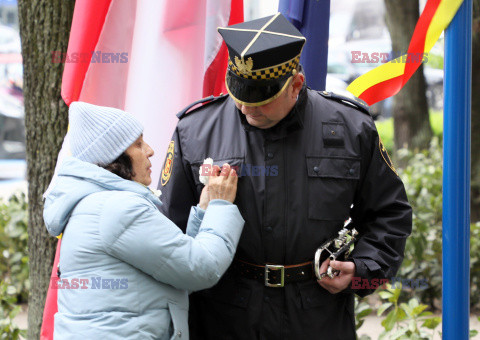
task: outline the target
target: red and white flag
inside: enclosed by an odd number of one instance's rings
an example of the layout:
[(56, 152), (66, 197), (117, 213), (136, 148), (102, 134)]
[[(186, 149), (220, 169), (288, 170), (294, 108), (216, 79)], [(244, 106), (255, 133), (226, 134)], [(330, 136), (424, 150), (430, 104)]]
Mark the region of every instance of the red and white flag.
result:
[[(76, 1), (67, 54), (52, 51), (52, 62), (65, 62), (62, 84), (62, 96), (67, 105), (74, 101), (83, 101), (98, 105), (115, 107), (134, 114), (144, 125), (144, 138), (156, 152), (152, 160), (152, 186), (156, 187), (167, 147), (177, 121), (176, 113), (190, 103), (202, 97), (226, 92), (224, 83), (228, 52), (216, 28), (243, 22), (243, 0), (172, 0), (168, 1), (148, 0), (131, 1), (119, 0), (83, 0)], [(40, 339), (53, 339), (53, 317), (57, 309), (57, 292), (49, 288)], [(68, 132), (57, 162), (57, 169), (64, 156), (69, 154)]]

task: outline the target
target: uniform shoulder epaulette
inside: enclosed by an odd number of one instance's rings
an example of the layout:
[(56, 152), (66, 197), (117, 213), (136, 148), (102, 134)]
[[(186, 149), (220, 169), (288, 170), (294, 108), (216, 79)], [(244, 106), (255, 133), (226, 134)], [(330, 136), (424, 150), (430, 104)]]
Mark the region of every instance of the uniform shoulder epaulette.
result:
[[(177, 116), (180, 120), (181, 119), (187, 115), (189, 113), (193, 112), (198, 109), (217, 101), (218, 100), (226, 97), (228, 94), (222, 95), (224, 94), (220, 94), (220, 95), (216, 97), (212, 95), (201, 99), (194, 102), (190, 104), (179, 112), (178, 111)], [(199, 104), (204, 104), (192, 110), (189, 110), (192, 108)]]
[(370, 115), (369, 109), (368, 105), (365, 104), (355, 99), (346, 97), (332, 92), (322, 91), (318, 91), (319, 94), (326, 98), (331, 99), (332, 99), (345, 105), (349, 105), (369, 115)]

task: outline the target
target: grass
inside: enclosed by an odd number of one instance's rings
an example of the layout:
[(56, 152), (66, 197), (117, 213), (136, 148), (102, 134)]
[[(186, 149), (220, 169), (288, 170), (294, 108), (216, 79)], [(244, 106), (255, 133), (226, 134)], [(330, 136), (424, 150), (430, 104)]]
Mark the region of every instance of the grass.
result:
[[(394, 139), (393, 118), (383, 120), (375, 122), (378, 131), (384, 145), (390, 154), (393, 152), (394, 146)], [(430, 111), (430, 122), (434, 135), (442, 138), (443, 132), (443, 111)]]

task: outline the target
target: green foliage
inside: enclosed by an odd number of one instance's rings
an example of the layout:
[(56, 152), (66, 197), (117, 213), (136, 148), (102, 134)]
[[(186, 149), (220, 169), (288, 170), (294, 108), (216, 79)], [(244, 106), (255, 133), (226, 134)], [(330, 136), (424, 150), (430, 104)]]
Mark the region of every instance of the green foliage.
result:
[(20, 306), (16, 305), (17, 300), (16, 296), (17, 292), (14, 286), (9, 285), (4, 282), (0, 282), (0, 339), (4, 339), (15, 340), (20, 339), (20, 336), (26, 337), (26, 330), (20, 330), (12, 321), (15, 317), (21, 310)]
[(429, 116), (430, 120), (431, 127), (433, 131), (434, 136), (438, 137), (441, 142), (443, 138), (443, 112), (441, 111), (431, 111)]
[[(387, 118), (389, 119), (380, 120), (375, 122), (376, 127), (384, 145), (388, 152), (392, 155), (394, 150), (394, 133), (393, 118)], [(430, 111), (430, 122), (433, 132), (434, 136), (438, 137), (441, 142), (443, 135), (443, 112), (439, 111)]]
[[(433, 138), (429, 149), (416, 154), (406, 150), (399, 150), (397, 156), (407, 158), (408, 162), (405, 169), (399, 169), (399, 174), (404, 182), (408, 197), (413, 209), (413, 223), (412, 234), (407, 240), (404, 260), (397, 276), (408, 279), (428, 279), (428, 289), (405, 289), (407, 299), (415, 296), (428, 305), (434, 310), (441, 307), (440, 302), (442, 291), (442, 172), (443, 153), (438, 138)], [(480, 304), (480, 223), (471, 224), (470, 267), (471, 271), (470, 280), (471, 289), (470, 300), (472, 309), (478, 308)]]
[(27, 243), (28, 238), (27, 229), (28, 218), (27, 203), (25, 194), (12, 196), (6, 203), (0, 202), (0, 255), (1, 259), (0, 264), (1, 281), (7, 285), (9, 291), (15, 291), (20, 302), (26, 302), (28, 298), (29, 282), (28, 277), (29, 273)]
[(0, 271), (1, 275), (0, 292), (0, 339), (20, 339), (20, 336), (26, 337), (26, 331), (20, 330), (17, 326), (12, 323), (13, 318), (20, 312), (21, 308), (17, 306), (17, 302), (26, 302), (28, 297), (29, 283), (28, 277), (29, 273), (27, 243), (28, 238), (27, 229), (28, 218), (27, 209), (27, 203), (25, 195), (19, 195), (13, 196), (5, 203), (0, 200)]
[(397, 283), (394, 287), (387, 285), (387, 289), (383, 290), (378, 293), (383, 302), (377, 312), (379, 316), (383, 314), (388, 310), (386, 317), (382, 322), (382, 325), (385, 329), (379, 337), (380, 340), (387, 339), (429, 339), (434, 336), (435, 328), (441, 323), (441, 317), (433, 316), (431, 312), (426, 311), (428, 305), (420, 304), (416, 298), (412, 298), (406, 303), (400, 303), (399, 299), (402, 291), (401, 285)]
[(365, 318), (372, 313), (372, 309), (368, 303), (365, 300), (355, 296), (355, 303), (354, 307), (355, 321), (357, 331), (363, 324)]
[(375, 122), (376, 127), (383, 144), (389, 153), (390, 155), (394, 149), (394, 137), (393, 118), (389, 118), (389, 119), (380, 120)]
[(444, 63), (444, 59), (443, 55), (439, 54), (429, 53), (428, 56), (428, 60), (427, 62), (429, 67), (436, 69), (442, 69), (443, 71)]
[(438, 139), (434, 137), (429, 149), (416, 154), (406, 150), (399, 150), (397, 156), (409, 159), (405, 169), (399, 169), (399, 174), (404, 182), (409, 201), (413, 209), (413, 223), (412, 234), (407, 240), (404, 260), (398, 275), (403, 278), (414, 279), (428, 279), (428, 288), (424, 289), (407, 290), (410, 298), (415, 294), (422, 302), (427, 303), (430, 307), (435, 308), (435, 300), (441, 298), (441, 283), (442, 273), (441, 268), (442, 250), (442, 152)]
[(470, 229), (470, 305), (472, 310), (479, 309), (480, 305), (480, 221), (475, 223), (471, 224)]
[[(356, 330), (358, 331), (361, 326), (362, 326), (364, 322), (366, 317), (372, 313), (372, 309), (368, 303), (362, 298), (357, 297), (359, 296), (355, 296), (355, 303), (354, 307), (355, 321)], [(357, 339), (362, 340), (370, 340), (372, 339), (368, 336), (366, 335), (362, 335)]]

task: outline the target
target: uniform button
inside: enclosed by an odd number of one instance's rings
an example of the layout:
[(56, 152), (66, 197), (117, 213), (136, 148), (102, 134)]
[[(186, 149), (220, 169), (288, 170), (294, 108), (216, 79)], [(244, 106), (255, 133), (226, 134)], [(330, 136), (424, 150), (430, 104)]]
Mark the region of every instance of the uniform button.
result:
[(267, 296), (265, 296), (264, 299), (265, 302), (269, 302), (270, 298)]
[(273, 158), (274, 154), (271, 152), (270, 151), (267, 155), (268, 158)]
[(181, 337), (182, 336), (182, 332), (180, 331), (178, 331), (177, 334), (178, 337)]
[(272, 232), (273, 228), (270, 226), (269, 226), (265, 228), (265, 231), (268, 232)]
[(318, 168), (320, 167), (316, 166), (313, 168), (314, 172), (318, 173), (320, 169)]
[(355, 171), (352, 167), (350, 170), (349, 168), (349, 172), (352, 176), (355, 172)]

